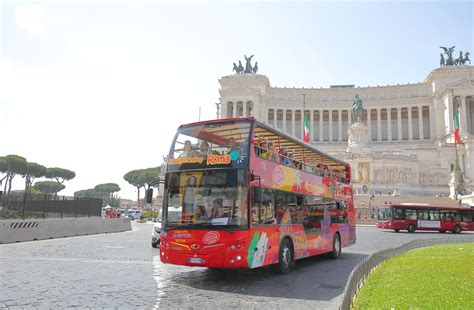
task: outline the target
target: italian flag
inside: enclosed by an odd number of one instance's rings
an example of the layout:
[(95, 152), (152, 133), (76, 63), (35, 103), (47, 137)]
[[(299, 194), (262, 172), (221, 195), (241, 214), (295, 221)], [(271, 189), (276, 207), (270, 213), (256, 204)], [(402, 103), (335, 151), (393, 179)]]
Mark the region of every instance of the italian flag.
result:
[(309, 137), (309, 132), (310, 128), (309, 127), (309, 122), (306, 116), (306, 113), (304, 113), (304, 141), (307, 143), (309, 143), (310, 138)]
[(455, 108), (453, 117), (454, 121), (454, 125), (455, 129), (454, 134), (455, 144), (461, 144), (460, 136), (459, 131), (459, 117), (457, 109), (456, 110)]

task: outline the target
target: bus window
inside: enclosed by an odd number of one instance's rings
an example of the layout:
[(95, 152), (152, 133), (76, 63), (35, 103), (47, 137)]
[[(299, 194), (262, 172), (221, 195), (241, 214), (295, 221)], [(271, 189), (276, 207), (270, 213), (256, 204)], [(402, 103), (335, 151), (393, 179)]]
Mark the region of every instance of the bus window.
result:
[(264, 189), (263, 192), (262, 203), (258, 204), (254, 203), (252, 213), (253, 224), (275, 224), (275, 210), (274, 205), (275, 207), (273, 191), (270, 189)]
[(405, 219), (408, 220), (417, 220), (417, 214), (416, 210), (410, 209), (405, 209)]
[(471, 211), (470, 210), (468, 211), (463, 211), (461, 212), (462, 216), (462, 221), (465, 222), (473, 222), (473, 215)]
[(417, 211), (418, 215), (418, 220), (429, 220), (429, 211), (427, 210), (419, 210)]
[(440, 217), (439, 210), (429, 210), (430, 220), (435, 221), (439, 221), (440, 219)]
[(393, 208), (393, 219), (395, 220), (399, 220), (403, 219), (403, 211), (405, 210), (397, 208)]
[(461, 217), (459, 212), (457, 211), (446, 210), (442, 210), (440, 215), (440, 219), (443, 221), (461, 221)]

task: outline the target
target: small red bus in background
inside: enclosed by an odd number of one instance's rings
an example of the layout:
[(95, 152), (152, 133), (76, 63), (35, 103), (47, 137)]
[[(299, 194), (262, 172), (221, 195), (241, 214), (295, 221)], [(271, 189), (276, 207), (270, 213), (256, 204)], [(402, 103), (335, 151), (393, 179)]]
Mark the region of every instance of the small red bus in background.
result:
[(450, 207), (434, 206), (410, 204), (403, 204), (399, 205), (383, 205), (378, 208), (377, 217), (377, 228), (391, 229), (398, 233), (401, 230), (406, 230), (411, 233), (418, 230), (438, 231), (442, 233), (449, 231), (458, 234), (464, 231), (474, 231), (474, 209), (466, 207), (458, 207), (454, 208)]
[[(160, 254), (161, 262), (168, 264), (221, 268), (255, 268), (272, 264), (279, 273), (287, 273), (297, 259), (320, 254), (327, 254), (335, 259), (340, 254), (341, 248), (355, 243), (354, 207), (349, 164), (325, 154), (305, 143), (251, 118), (224, 119), (188, 124), (179, 127), (169, 153), (165, 178)], [(180, 215), (172, 217), (168, 215), (169, 210), (179, 211)]]

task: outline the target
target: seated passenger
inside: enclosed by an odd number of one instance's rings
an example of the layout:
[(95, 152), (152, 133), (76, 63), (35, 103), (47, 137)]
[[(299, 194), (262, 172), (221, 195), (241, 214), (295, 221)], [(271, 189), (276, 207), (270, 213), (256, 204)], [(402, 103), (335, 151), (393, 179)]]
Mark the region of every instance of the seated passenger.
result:
[(201, 144), (199, 151), (200, 155), (206, 156), (210, 154), (211, 154), (209, 147), (209, 144), (205, 141), (204, 140)]
[(228, 147), (229, 149), (228, 153), (230, 153), (234, 150), (236, 150), (240, 153), (238, 154), (242, 154), (241, 148), (238, 146), (234, 138), (232, 137), (231, 136), (228, 140)]
[(193, 149), (192, 151), (192, 145), (190, 140), (186, 140), (184, 144), (183, 153), (178, 156), (181, 157), (191, 157), (195, 156), (195, 153)]
[(223, 200), (218, 198), (213, 201), (213, 205), (211, 209), (211, 212), (210, 217), (213, 218), (223, 217), (224, 212), (223, 207)]
[(281, 149), (281, 163), (286, 166), (290, 166), (289, 167), (293, 166), (293, 164), (292, 160), (288, 157), (289, 155), (287, 149)]
[(262, 141), (260, 137), (256, 137), (255, 141), (254, 142), (254, 147), (255, 153), (257, 157), (260, 157), (261, 149), (260, 150), (260, 145)]
[(259, 157), (267, 159), (269, 154), (267, 148), (267, 144), (264, 140), (263, 142), (261, 142), (259, 146), (260, 148), (260, 152)]
[(279, 162), (279, 157), (276, 148), (272, 142), (270, 141), (268, 144), (269, 151), (268, 158), (270, 160), (274, 162)]

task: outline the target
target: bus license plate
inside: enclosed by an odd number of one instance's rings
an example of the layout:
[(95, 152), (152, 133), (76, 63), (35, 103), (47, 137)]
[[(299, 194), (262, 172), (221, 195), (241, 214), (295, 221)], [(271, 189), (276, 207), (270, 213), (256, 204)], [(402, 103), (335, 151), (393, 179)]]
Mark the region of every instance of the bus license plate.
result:
[(189, 258), (189, 263), (200, 264), (204, 263), (203, 262), (203, 259), (201, 258)]

